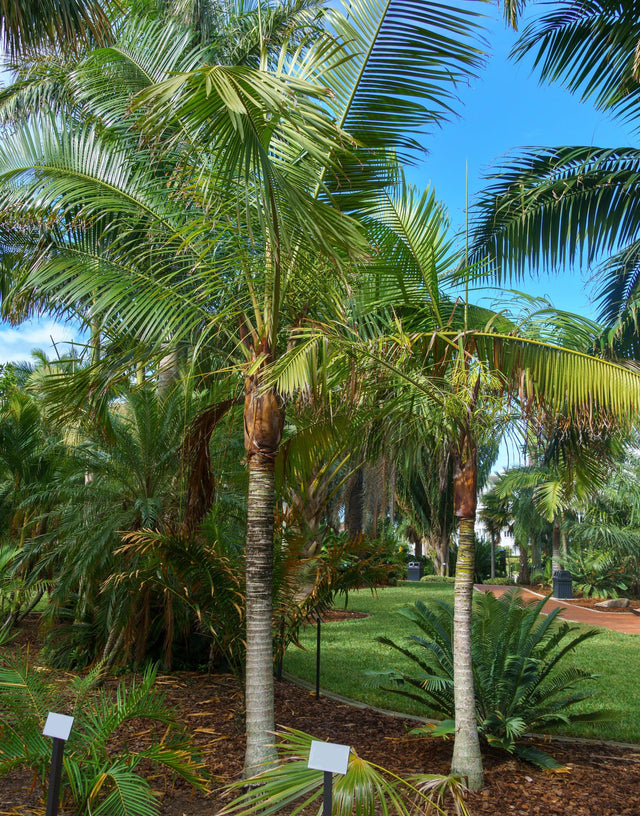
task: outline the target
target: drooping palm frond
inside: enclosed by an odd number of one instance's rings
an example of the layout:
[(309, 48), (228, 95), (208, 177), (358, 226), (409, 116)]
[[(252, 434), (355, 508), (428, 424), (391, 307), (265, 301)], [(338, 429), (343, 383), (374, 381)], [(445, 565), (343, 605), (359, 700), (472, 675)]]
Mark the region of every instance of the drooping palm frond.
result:
[(458, 86), (468, 82), (482, 62), (483, 56), (480, 46), (482, 16), (472, 4), (445, 5), (413, 0), (359, 0), (343, 3), (344, 9), (328, 13), (331, 25), (345, 45), (349, 58), (323, 73), (323, 80), (334, 94), (332, 104), (340, 124), (362, 143), (370, 147), (383, 146), (405, 156), (420, 147), (415, 137), (426, 128), (434, 128), (450, 115)]
[[(354, 812), (359, 816), (372, 816), (377, 809), (385, 816), (409, 816), (418, 807), (432, 808), (436, 813), (445, 814), (438, 802), (438, 783), (454, 797), (458, 814), (466, 814), (462, 797), (464, 787), (458, 777), (419, 777), (404, 779), (362, 759), (351, 748), (347, 772), (336, 776), (333, 786), (333, 808), (337, 816), (348, 816)], [(323, 772), (308, 767), (308, 759), (313, 737), (300, 731), (287, 729), (278, 734), (278, 747), (284, 762), (251, 778), (251, 791), (246, 791), (246, 781), (230, 785), (230, 791), (234, 793), (243, 789), (221, 812), (221, 816), (249, 816), (258, 808), (267, 816), (290, 807), (293, 816), (300, 813), (308, 806), (320, 801), (323, 793)]]
[(598, 409), (609, 413), (623, 422), (634, 423), (640, 403), (640, 375), (622, 365), (591, 356), (585, 353), (525, 338), (489, 333), (471, 332), (468, 338), (470, 355), (476, 355), (518, 389), (520, 401), (525, 405), (546, 405), (549, 410), (570, 413), (577, 417), (582, 416), (587, 425), (594, 417)]
[(157, 20), (142, 16), (128, 16), (118, 25), (113, 44), (90, 52), (73, 74), (73, 81), (78, 99), (89, 103), (93, 111), (112, 127), (131, 128), (131, 99), (134, 95), (180, 71), (190, 71), (202, 64), (206, 51), (202, 48), (194, 48), (192, 44), (192, 31), (185, 25), (175, 20)]
[(243, 67), (215, 66), (176, 76), (154, 87), (142, 97), (149, 106), (145, 121), (147, 128), (160, 129), (176, 119), (196, 138), (216, 154), (215, 174), (226, 182), (228, 190), (239, 183), (238, 192), (246, 191), (238, 203), (247, 229), (258, 219), (264, 236), (269, 234), (274, 252), (286, 252), (297, 231), (312, 240), (331, 257), (336, 255), (334, 248), (350, 245), (353, 252), (363, 251), (363, 243), (350, 219), (324, 203), (316, 202), (308, 195), (317, 179), (320, 167), (332, 162), (337, 172), (339, 159), (349, 144), (349, 137), (333, 123), (321, 101), (327, 98), (326, 88), (282, 74), (277, 76)]
[(617, 553), (619, 558), (623, 559), (630, 554), (640, 555), (640, 531), (632, 526), (621, 526), (604, 519), (600, 521), (587, 517), (585, 521), (570, 523), (569, 528), (571, 538), (575, 546), (585, 550), (589, 547), (606, 552), (612, 552)]
[(56, 115), (73, 107), (73, 94), (70, 84), (70, 72), (74, 64), (62, 55), (53, 54), (40, 57), (31, 64), (22, 62), (13, 67), (14, 81), (0, 90), (0, 123), (6, 127), (17, 121), (26, 119), (36, 111)]
[(577, 2), (562, 3), (527, 25), (512, 52), (519, 59), (530, 54), (534, 54), (534, 68), (538, 69), (542, 80), (560, 82), (573, 93), (579, 93), (583, 100), (593, 100), (599, 109), (613, 109), (632, 123), (637, 119), (640, 94), (637, 83), (640, 25), (635, 5), (608, 0), (583, 0)]
[[(3, 141), (5, 151), (0, 159), (4, 184), (1, 195), (6, 206), (15, 212), (31, 211), (36, 201), (45, 209), (55, 199), (57, 220), (43, 234), (26, 235), (23, 250), (25, 279), (16, 297), (23, 300), (24, 290), (37, 292), (49, 307), (69, 308), (92, 301), (108, 332), (110, 324), (126, 323), (140, 337), (162, 337), (173, 331), (177, 340), (197, 327), (199, 332), (216, 312), (222, 317), (219, 287), (216, 295), (210, 287), (223, 279), (230, 280), (229, 261), (222, 252), (216, 259), (217, 270), (198, 259), (215, 235), (206, 234), (197, 248), (185, 244), (184, 228), (186, 211), (183, 203), (169, 195), (169, 181), (151, 171), (147, 156), (137, 155), (129, 143), (115, 149), (107, 137), (98, 135), (90, 128), (73, 136), (59, 131), (51, 122), (31, 122)], [(205, 281), (197, 296), (193, 273), (197, 268)], [(148, 241), (153, 234), (154, 239), (147, 252), (141, 251), (142, 236)], [(132, 288), (146, 297), (129, 298)], [(158, 311), (155, 305), (160, 300), (168, 309)], [(174, 319), (169, 315), (174, 306), (179, 310)], [(221, 229), (225, 234), (228, 222)]]
[(589, 263), (598, 257), (616, 250), (636, 239), (640, 226), (636, 199), (640, 191), (640, 151), (625, 147), (614, 149), (580, 146), (532, 149), (512, 159), (490, 176), (490, 184), (482, 193), (477, 204), (471, 230), (472, 260), (480, 262), (486, 259), (493, 268), (488, 273), (502, 280), (511, 275), (522, 277), (528, 269), (550, 271), (576, 262)]
[(28, 50), (43, 43), (53, 46), (60, 46), (72, 49), (78, 42), (103, 42), (108, 39), (110, 32), (110, 23), (103, 4), (97, 0), (1, 0), (0, 5), (0, 18), (2, 25), (4, 43), (9, 51), (14, 54)]

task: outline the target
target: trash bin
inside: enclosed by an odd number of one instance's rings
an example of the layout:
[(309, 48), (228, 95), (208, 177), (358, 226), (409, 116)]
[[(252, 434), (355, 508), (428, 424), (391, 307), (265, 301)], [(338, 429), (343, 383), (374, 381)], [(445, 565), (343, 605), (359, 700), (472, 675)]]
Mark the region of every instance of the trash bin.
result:
[(556, 570), (553, 574), (553, 597), (559, 599), (570, 599), (573, 597), (572, 592), (572, 578), (571, 573), (567, 570)]
[(408, 564), (408, 581), (418, 581), (422, 578), (423, 574), (423, 566), (422, 562), (418, 561), (409, 561)]

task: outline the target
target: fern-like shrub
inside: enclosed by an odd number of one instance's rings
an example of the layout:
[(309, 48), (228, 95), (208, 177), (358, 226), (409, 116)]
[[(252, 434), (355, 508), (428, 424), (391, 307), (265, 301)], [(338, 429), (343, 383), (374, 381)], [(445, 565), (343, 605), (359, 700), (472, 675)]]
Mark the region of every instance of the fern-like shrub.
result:
[(516, 581), (511, 577), (496, 577), (491, 579), (487, 579), (487, 583), (488, 583), (494, 586), (514, 586)]
[[(187, 732), (167, 710), (162, 695), (153, 688), (156, 670), (148, 669), (140, 679), (120, 683), (113, 695), (104, 689), (94, 690), (96, 672), (65, 685), (53, 681), (51, 675), (30, 665), (20, 655), (3, 659), (0, 664), (0, 776), (20, 766), (31, 769), (44, 790), (50, 767), (52, 742), (41, 734), (49, 711), (68, 713), (76, 719), (65, 749), (61, 791), (63, 812), (81, 816), (156, 816), (160, 813), (159, 802), (141, 772), (161, 765), (202, 790), (206, 784), (202, 764), (195, 759)], [(117, 738), (128, 723), (139, 718), (156, 726), (155, 735), (139, 748), (124, 742)]]
[[(602, 711), (575, 712), (575, 705), (596, 692), (584, 689), (584, 682), (594, 680), (596, 676), (575, 668), (564, 668), (565, 658), (582, 642), (598, 634), (598, 630), (586, 630), (556, 619), (560, 608), (543, 615), (546, 598), (535, 604), (524, 604), (519, 590), (515, 589), (498, 598), (489, 592), (475, 597), (472, 627), (472, 653), (478, 729), (487, 742), (542, 767), (559, 767), (557, 762), (542, 751), (518, 744), (518, 738), (527, 732), (544, 730), (557, 725), (569, 725), (573, 722), (600, 720), (610, 715)], [(417, 729), (422, 732), (438, 735), (453, 733), (455, 729), (452, 634), (453, 628), (453, 606), (443, 601), (433, 601), (429, 605), (419, 601), (399, 611), (420, 630), (420, 634), (412, 635), (407, 646), (400, 645), (385, 637), (377, 639), (407, 657), (418, 669), (415, 674), (394, 670), (372, 673), (373, 682), (389, 684), (392, 691), (423, 703), (428, 714), (445, 720), (438, 728)]]

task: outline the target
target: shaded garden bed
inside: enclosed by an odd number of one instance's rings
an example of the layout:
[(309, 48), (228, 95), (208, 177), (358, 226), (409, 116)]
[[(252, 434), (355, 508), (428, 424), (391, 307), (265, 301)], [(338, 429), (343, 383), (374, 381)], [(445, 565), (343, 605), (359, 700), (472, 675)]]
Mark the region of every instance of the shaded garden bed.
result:
[[(491, 750), (485, 750), (485, 789), (469, 797), (468, 803), (471, 814), (561, 816), (636, 816), (640, 811), (640, 746), (623, 747), (604, 744), (554, 740), (543, 748), (567, 766), (567, 773), (551, 774)], [(313, 734), (319, 738), (349, 744), (363, 757), (400, 773), (448, 773), (453, 742), (434, 739), (416, 739), (407, 734), (413, 723), (405, 718), (387, 716), (368, 709), (355, 708), (323, 697), (316, 701), (314, 694), (287, 681), (276, 683), (277, 725), (296, 728)], [(181, 672), (159, 678), (157, 682), (166, 695), (168, 704), (176, 708), (192, 733), (218, 789), (223, 783), (238, 777), (242, 768), (244, 745), (241, 687), (233, 676)], [(165, 816), (212, 816), (226, 799), (219, 791), (207, 796), (150, 769), (153, 785), (161, 799), (161, 813)], [(30, 774), (17, 772), (0, 780), (0, 815), (42, 816), (45, 806)], [(22, 641), (30, 641), (32, 650), (36, 647), (34, 627), (30, 625), (23, 632)], [(132, 728), (127, 737), (131, 744), (148, 737)]]

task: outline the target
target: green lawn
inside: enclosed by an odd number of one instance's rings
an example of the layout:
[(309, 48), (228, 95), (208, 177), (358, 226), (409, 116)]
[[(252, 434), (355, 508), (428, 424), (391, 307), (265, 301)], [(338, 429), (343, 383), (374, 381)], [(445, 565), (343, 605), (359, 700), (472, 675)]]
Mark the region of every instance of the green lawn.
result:
[[(409, 713), (427, 715), (417, 704), (385, 690), (368, 687), (365, 671), (400, 666), (401, 655), (375, 641), (376, 636), (383, 634), (399, 642), (412, 632), (411, 624), (395, 613), (398, 608), (419, 599), (439, 598), (453, 601), (453, 589), (451, 585), (413, 583), (379, 590), (375, 597), (366, 591), (350, 593), (348, 610), (368, 613), (370, 617), (358, 620), (322, 624), (321, 686), (350, 698), (360, 700), (379, 707)], [(567, 734), (640, 743), (640, 703), (637, 690), (640, 673), (640, 636), (620, 634), (603, 629), (598, 637), (583, 644), (566, 660), (585, 670), (596, 672), (601, 678), (592, 686), (598, 690), (598, 696), (587, 706), (615, 710), (615, 718), (610, 721), (591, 725), (575, 725)], [(291, 647), (285, 657), (284, 670), (315, 683), (315, 660), (316, 626), (306, 626), (300, 635), (304, 650)]]

